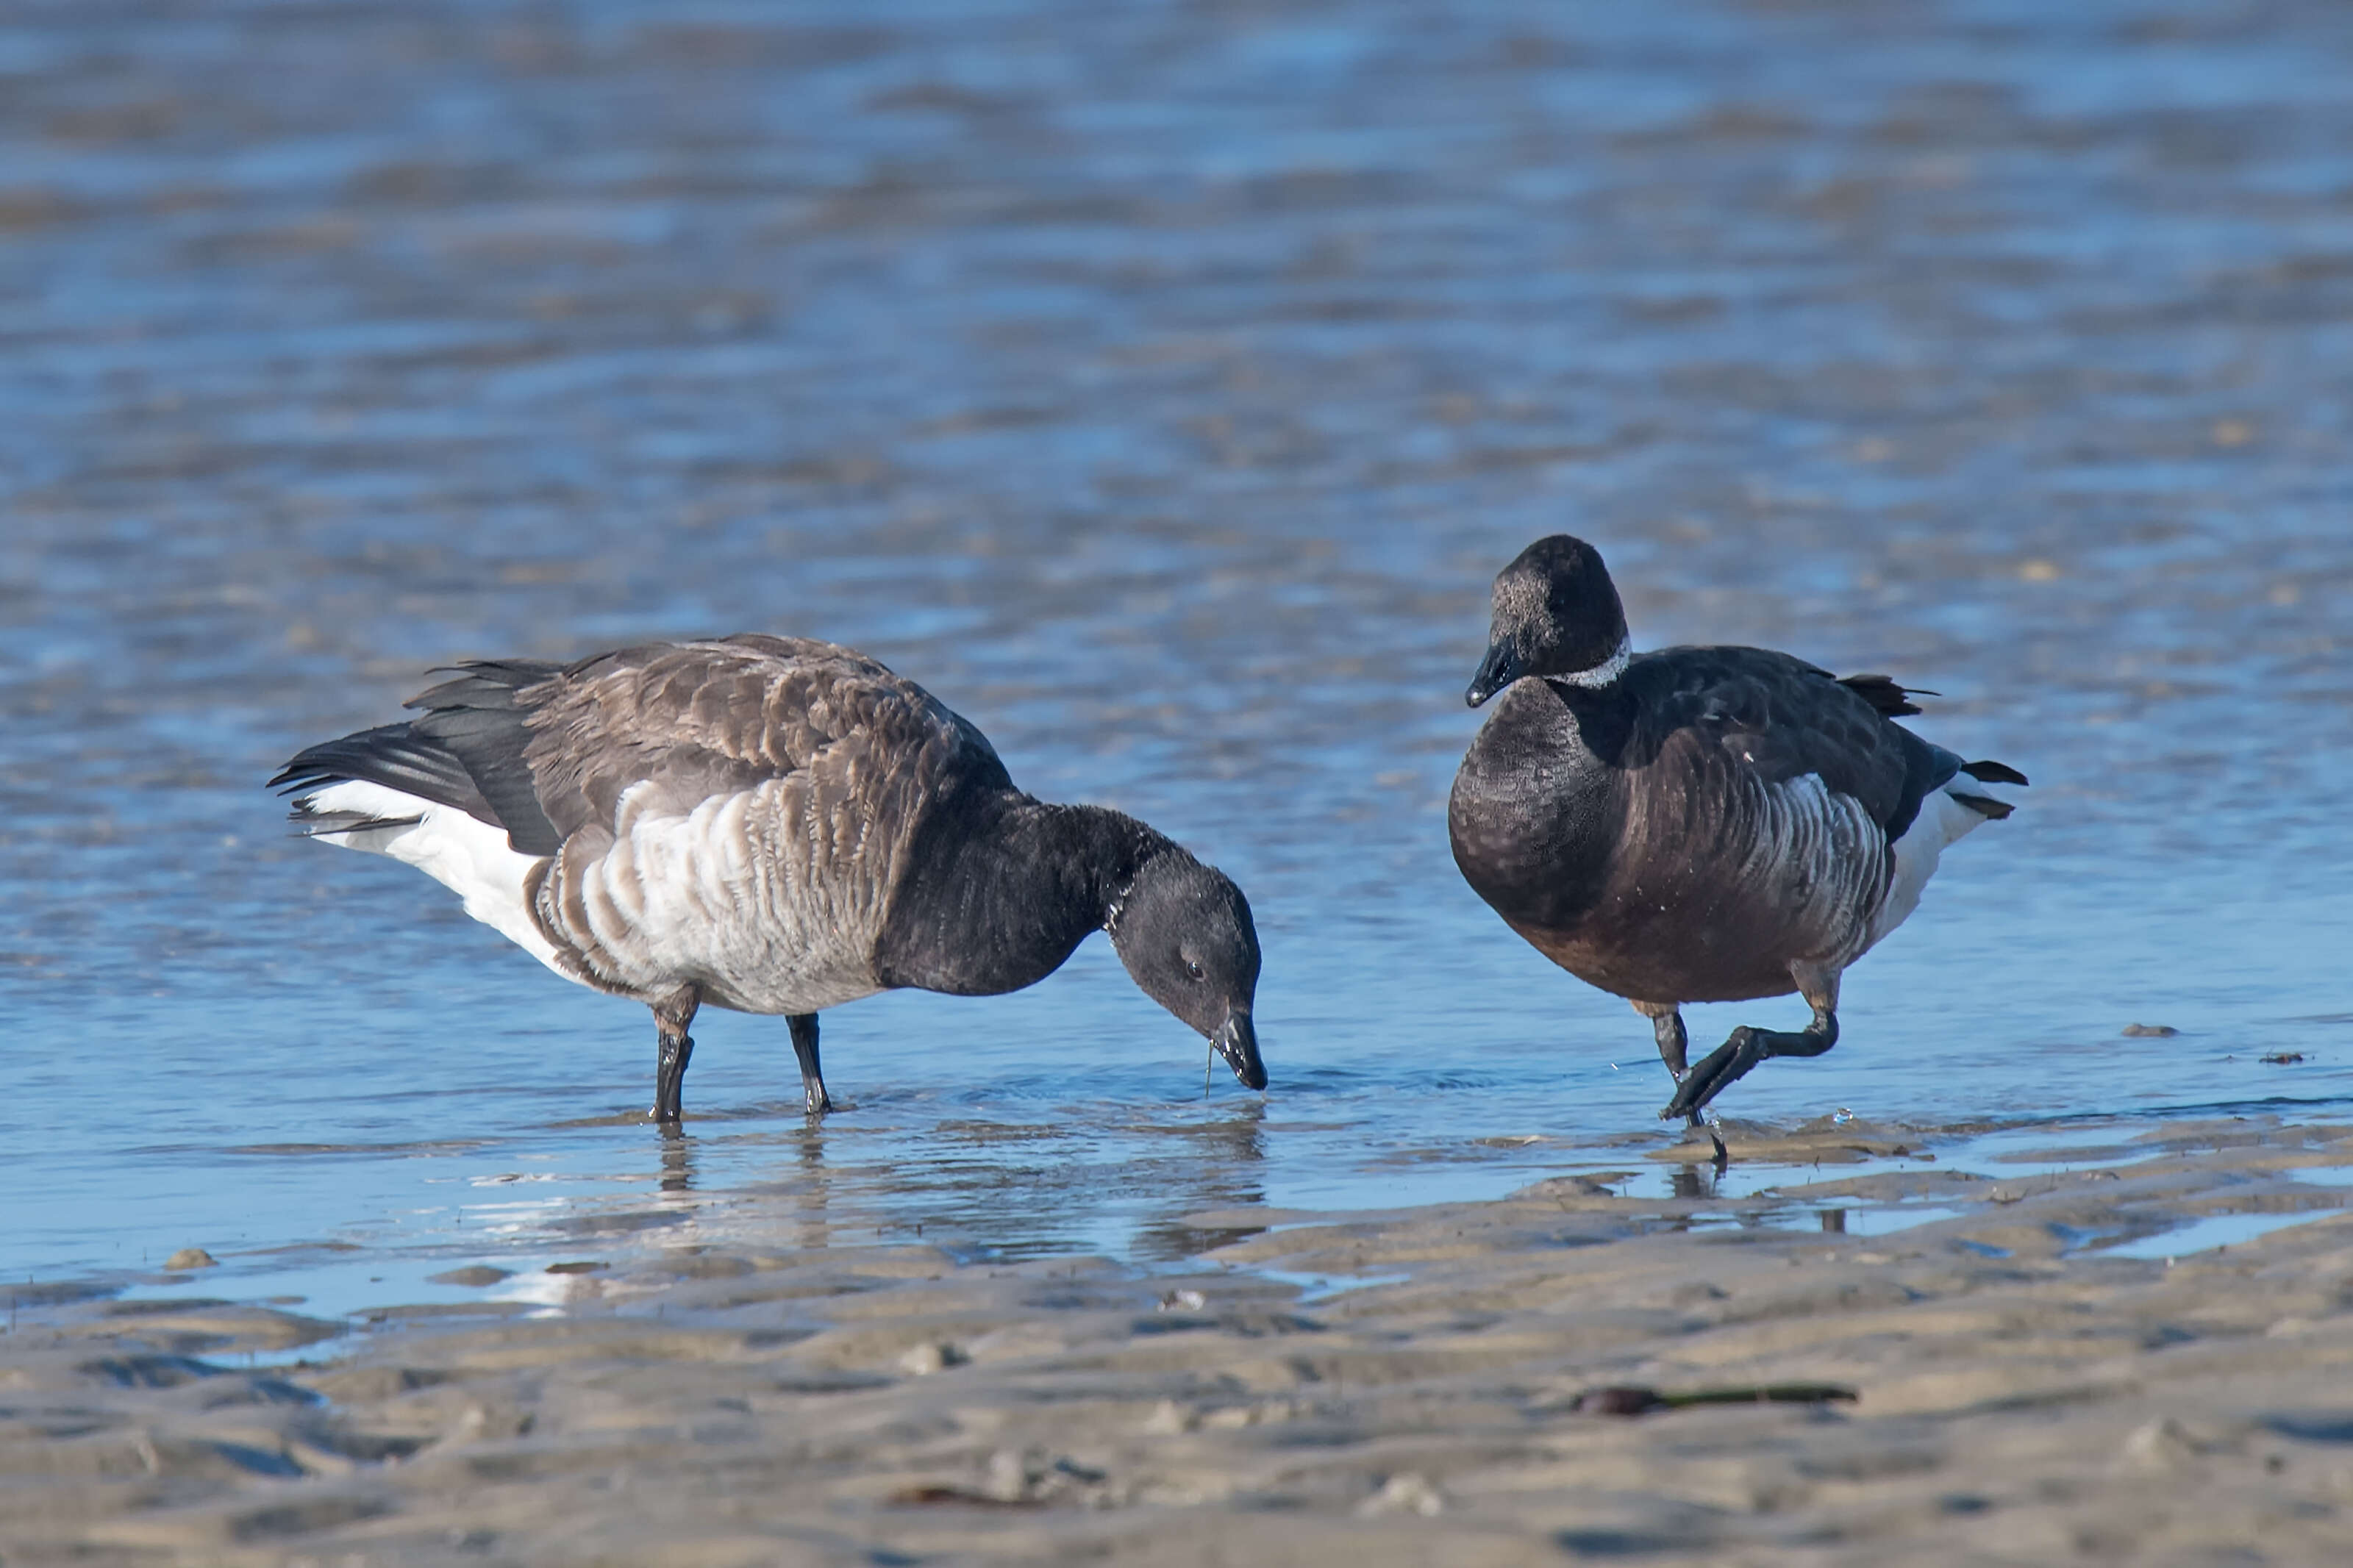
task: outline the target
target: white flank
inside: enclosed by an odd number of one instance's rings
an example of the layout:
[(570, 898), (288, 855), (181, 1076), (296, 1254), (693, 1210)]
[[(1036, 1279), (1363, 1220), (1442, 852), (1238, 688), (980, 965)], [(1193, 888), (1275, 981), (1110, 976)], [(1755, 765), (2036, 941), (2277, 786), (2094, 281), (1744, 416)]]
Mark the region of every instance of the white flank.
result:
[(579, 902), (608, 979), (640, 989), (654, 990), (686, 973), (700, 977), (708, 1002), (742, 1011), (772, 1015), (814, 1012), (879, 992), (871, 962), (889, 882), (882, 868), (865, 864), (861, 837), (838, 837), (838, 824), (811, 820), (807, 778), (797, 775), (704, 801), (684, 815), (655, 809), (659, 787), (643, 783), (624, 793), (617, 815), (617, 840), (603, 857), (577, 868)]
[(1880, 830), (1860, 801), (1830, 788), (1819, 773), (1807, 773), (1782, 783), (1761, 785), (1762, 809), (1754, 825), (1754, 838), (1737, 877), (1753, 883), (1794, 889), (1794, 896), (1781, 912), (1788, 929), (1809, 939), (1806, 956), (1841, 967), (1869, 945), (1862, 921), (1877, 890), (1882, 868)]
[(501, 933), (554, 971), (572, 980), (526, 910), (522, 882), (536, 858), (514, 851), (505, 832), (460, 810), (373, 783), (345, 781), (304, 794), (297, 804), (321, 811), (349, 811), (385, 819), (419, 818), (415, 823), (313, 835), (322, 841), (388, 857), (419, 868), (460, 896), (467, 914)]
[(1989, 819), (1958, 800), (1949, 792), (1955, 788), (1992, 798), (1982, 784), (1963, 774), (1926, 795), (1915, 819), (1894, 846), (1894, 866), (1887, 893), (1872, 922), (1865, 947), (1875, 943), (1903, 922), (1916, 908), (1926, 885), (1936, 869), (1942, 850)]

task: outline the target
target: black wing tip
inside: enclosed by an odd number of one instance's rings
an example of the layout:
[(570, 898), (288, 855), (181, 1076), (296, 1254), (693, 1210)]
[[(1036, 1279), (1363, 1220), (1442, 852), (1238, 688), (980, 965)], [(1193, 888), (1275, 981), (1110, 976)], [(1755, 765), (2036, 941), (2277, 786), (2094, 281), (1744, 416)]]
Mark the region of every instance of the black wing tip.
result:
[(1952, 798), (1990, 820), (2000, 821), (2010, 816), (2015, 810), (2014, 805), (1986, 796), (1962, 793), (1957, 791), (1947, 791)]
[(284, 795), (353, 781), (353, 774), (306, 751), (291, 760), (268, 780), (265, 787)]
[(1883, 717), (1898, 718), (1920, 714), (1924, 710), (1908, 700), (1916, 695), (1938, 696), (1942, 694), (1930, 689), (1907, 689), (1885, 674), (1867, 673), (1837, 679), (1837, 683), (1862, 697)]
[[(412, 721), (385, 725), (319, 742), (300, 752), (269, 780), (267, 787), (300, 797), (343, 783), (373, 784), (434, 804), (452, 806), (488, 823), (498, 821), (459, 757)], [(378, 825), (399, 826), (399, 817), (385, 817)], [(301, 804), (298, 800), (295, 818), (301, 820)]]
[(404, 722), (353, 732), (306, 747), (287, 762), (264, 787), (288, 792), (316, 785), (355, 781), (365, 776), (362, 764), (371, 760), (414, 752), (411, 727)]
[(1989, 760), (1980, 760), (1963, 763), (1959, 770), (1982, 783), (2010, 784), (2027, 787), (2030, 783), (2026, 775), (2004, 763)]

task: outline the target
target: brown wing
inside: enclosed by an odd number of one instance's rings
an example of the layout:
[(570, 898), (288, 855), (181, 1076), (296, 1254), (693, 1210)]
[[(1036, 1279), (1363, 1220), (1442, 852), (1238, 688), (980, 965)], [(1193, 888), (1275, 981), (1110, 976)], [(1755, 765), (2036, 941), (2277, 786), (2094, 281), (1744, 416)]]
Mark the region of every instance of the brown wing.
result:
[(979, 731), (918, 687), (852, 650), (808, 640), (745, 636), (714, 641), (644, 647), (600, 656), (518, 694), (529, 738), (522, 753), (540, 805), (561, 846), (528, 889), (538, 922), (582, 976), (608, 989), (645, 995), (691, 973), (704, 982), (710, 1000), (755, 1012), (809, 1010), (873, 990), (871, 953), (927, 817), (970, 789), (1010, 790), (1003, 765)]
[(520, 853), (552, 856), (580, 833), (612, 832), (624, 794), (646, 807), (683, 812), (710, 798), (814, 769), (823, 795), (843, 805), (878, 806), (893, 776), (933, 792), (953, 780), (1010, 785), (1001, 762), (981, 732), (919, 687), (856, 651), (818, 640), (747, 635), (705, 641), (647, 645), (602, 654), (566, 667), (526, 660), (470, 663), (408, 705), (426, 711), (412, 726), (459, 756)]
[(681, 814), (709, 799), (803, 773), (834, 809), (876, 808), (902, 784), (934, 795), (950, 775), (1010, 786), (1001, 763), (981, 732), (922, 689), (854, 650), (814, 640), (746, 635), (721, 639), (618, 650), (583, 662), (521, 695), (530, 734), (524, 753), (537, 802), (561, 837), (614, 826), (625, 794), (642, 809)]

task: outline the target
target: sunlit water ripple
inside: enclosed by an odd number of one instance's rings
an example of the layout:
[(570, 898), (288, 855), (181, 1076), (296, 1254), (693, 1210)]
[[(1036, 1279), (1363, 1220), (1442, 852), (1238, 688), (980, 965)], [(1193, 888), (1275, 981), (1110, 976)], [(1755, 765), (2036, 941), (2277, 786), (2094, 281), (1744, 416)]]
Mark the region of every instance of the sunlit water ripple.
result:
[[(345, 1308), (427, 1298), (451, 1261), (586, 1257), (677, 1227), (761, 1222), (808, 1242), (909, 1236), (978, 1251), (1181, 1256), (1199, 1211), (1361, 1207), (1495, 1194), (1564, 1169), (1653, 1172), (1666, 1086), (1641, 1021), (1512, 939), (1455, 876), (1442, 826), (1492, 571), (1535, 534), (1571, 526), (1608, 551), (1641, 642), (1753, 641), (1938, 689), (1921, 731), (2033, 776), (2021, 813), (1955, 850), (1917, 917), (1848, 977), (1838, 1050), (1744, 1080), (1724, 1108), (1781, 1126), (1846, 1109), (1883, 1125), (2133, 1127), (2177, 1115), (2340, 1116), (2353, 1099), (2353, 901), (2345, 894), (2353, 582), (2343, 365), (2353, 361), (2353, 100), (2341, 89), (2353, 15), (2320, 0), (2238, 14), (1949, 2), (1856, 24), (1844, 7), (1216, 6), (699, 7), (576, 3), (47, 7), (0, 25), (0, 985), (16, 1053), (0, 1271), (133, 1275), (195, 1244), (225, 1263), (201, 1288)], [(288, 840), (260, 779), (301, 743), (385, 719), (437, 661), (752, 627), (829, 636), (881, 657), (982, 725), (1027, 788), (1131, 809), (1224, 866), (1251, 894), (1268, 951), (1259, 1017), (1273, 1091), (1248, 1096), (1129, 984), (1100, 941), (1032, 992), (985, 1002), (892, 994), (827, 1016), (828, 1081), (857, 1108), (808, 1131), (781, 1021), (705, 1014), (681, 1142), (644, 1126), (654, 1043), (643, 1011), (560, 984), (407, 869)], [(1797, 1014), (1777, 1003), (1694, 1010), (1694, 1042)]]

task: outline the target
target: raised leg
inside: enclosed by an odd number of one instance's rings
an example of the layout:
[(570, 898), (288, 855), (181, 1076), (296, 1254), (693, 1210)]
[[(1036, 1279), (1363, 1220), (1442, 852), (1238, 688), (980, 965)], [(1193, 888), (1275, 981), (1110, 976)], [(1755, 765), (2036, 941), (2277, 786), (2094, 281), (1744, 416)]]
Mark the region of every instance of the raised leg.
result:
[(1766, 1059), (1779, 1057), (1818, 1057), (1833, 1047), (1839, 1036), (1836, 1016), (1838, 977), (1836, 973), (1799, 972), (1799, 991), (1813, 1011), (1812, 1022), (1801, 1032), (1763, 1030), (1746, 1026), (1736, 1027), (1725, 1043), (1696, 1065), (1681, 1081), (1677, 1092), (1661, 1114), (1662, 1120), (1684, 1115), (1696, 1121), (1702, 1109), (1725, 1089)]
[(649, 1117), (658, 1123), (674, 1126), (682, 1115), (682, 1084), (694, 1046), (687, 1031), (700, 1005), (700, 990), (690, 984), (651, 1005), (658, 1030), (657, 1094)]
[(818, 1014), (788, 1016), (787, 1024), (804, 1082), (806, 1114), (813, 1119), (834, 1110), (821, 1077)]

